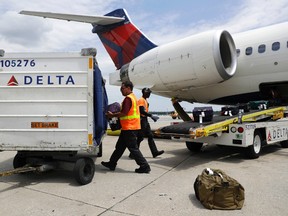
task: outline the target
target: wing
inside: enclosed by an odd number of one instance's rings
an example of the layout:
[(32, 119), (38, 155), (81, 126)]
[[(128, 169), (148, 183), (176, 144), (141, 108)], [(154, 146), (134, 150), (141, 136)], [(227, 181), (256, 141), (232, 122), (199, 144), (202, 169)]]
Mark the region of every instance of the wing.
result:
[(56, 13), (46, 12), (26, 11), (21, 11), (20, 14), (36, 16), (40, 16), (40, 17), (57, 19), (71, 21), (81, 22), (94, 24), (99, 25), (108, 25), (116, 23), (118, 23), (124, 20), (125, 19), (121, 17), (103, 16), (88, 16), (69, 14)]

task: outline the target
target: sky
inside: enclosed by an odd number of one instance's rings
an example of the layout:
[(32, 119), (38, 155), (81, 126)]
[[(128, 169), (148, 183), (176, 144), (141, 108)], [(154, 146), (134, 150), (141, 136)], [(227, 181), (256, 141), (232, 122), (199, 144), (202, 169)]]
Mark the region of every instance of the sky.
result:
[[(21, 15), (18, 13), (22, 10), (27, 10), (97, 16), (106, 14), (117, 8), (125, 8), (127, 11), (132, 22), (149, 38), (156, 44), (159, 45), (189, 36), (190, 35), (214, 29), (223, 29), (228, 30), (231, 34), (243, 31), (277, 23), (283, 22), (288, 20), (288, 0), (240, 0), (236, 1), (228, 0), (193, 0), (180, 0), (176, 1), (158, 0), (82, 0), (75, 1), (67, 0), (47, 0), (43, 1), (35, 0), (0, 0), (0, 49), (4, 49), (7, 52), (53, 52), (80, 51), (82, 48), (93, 47), (97, 48), (97, 60), (103, 75), (107, 82), (106, 87), (109, 99), (109, 103), (117, 102), (121, 102), (123, 99), (118, 86), (113, 86), (109, 85), (109, 73), (115, 72), (116, 69), (113, 63), (96, 34), (91, 34), (92, 26), (89, 24), (72, 22)], [(160, 97), (152, 94), (149, 99), (150, 107), (150, 111), (172, 111), (173, 107), (169, 98)], [(203, 104), (180, 102), (186, 111), (192, 111), (195, 106), (208, 106)], [(141, 91), (135, 89), (134, 92), (139, 98), (141, 95)], [(215, 110), (220, 109), (220, 106), (213, 106)]]

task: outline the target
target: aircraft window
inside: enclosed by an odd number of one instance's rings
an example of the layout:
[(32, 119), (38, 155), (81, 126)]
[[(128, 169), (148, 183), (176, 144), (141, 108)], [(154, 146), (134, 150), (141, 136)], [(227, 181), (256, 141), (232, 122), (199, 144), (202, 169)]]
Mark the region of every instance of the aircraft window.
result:
[(261, 44), (260, 46), (259, 44), (258, 51), (260, 53), (264, 53), (266, 49), (266, 45), (265, 44)]
[(246, 50), (246, 55), (251, 55), (253, 50), (252, 47), (247, 47)]
[(275, 51), (279, 50), (280, 48), (280, 42), (274, 42), (272, 45), (272, 50)]
[[(237, 57), (240, 56), (240, 49), (236, 49)], [(288, 47), (288, 43), (287, 41), (287, 45)]]

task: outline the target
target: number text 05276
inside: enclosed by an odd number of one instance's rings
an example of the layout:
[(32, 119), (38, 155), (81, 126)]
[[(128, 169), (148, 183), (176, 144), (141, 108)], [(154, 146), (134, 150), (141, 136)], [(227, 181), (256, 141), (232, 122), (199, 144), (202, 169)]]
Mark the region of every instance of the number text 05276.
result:
[(35, 67), (36, 64), (34, 59), (16, 59), (14, 60), (0, 60), (0, 67), (29, 67)]

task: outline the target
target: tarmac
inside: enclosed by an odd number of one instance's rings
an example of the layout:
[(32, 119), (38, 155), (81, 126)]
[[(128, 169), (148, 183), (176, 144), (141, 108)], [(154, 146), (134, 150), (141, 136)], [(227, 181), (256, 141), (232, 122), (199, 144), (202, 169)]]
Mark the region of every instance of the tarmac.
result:
[[(254, 160), (248, 160), (238, 149), (222, 148), (215, 145), (204, 146), (201, 152), (193, 153), (187, 149), (184, 140), (155, 139), (158, 149), (165, 150), (165, 154), (153, 159), (146, 140), (142, 141), (140, 149), (152, 168), (150, 174), (138, 174), (133, 171), (138, 167), (136, 163), (128, 157), (129, 153), (127, 149), (119, 161), (115, 171), (111, 171), (101, 165), (101, 161), (108, 161), (117, 140), (118, 136), (105, 136), (103, 143), (103, 156), (95, 160), (95, 175), (91, 183), (81, 186), (75, 180), (71, 171), (63, 170), (54, 170), (42, 173), (29, 173), (0, 177), (0, 215), (19, 216), (34, 216), (45, 215), (61, 216), (92, 216), (96, 215), (111, 216), (154, 216), (158, 215), (189, 216), (208, 215), (218, 216), (234, 215), (248, 216), (252, 215), (271, 216), (281, 216), (288, 215), (288, 189), (287, 185), (288, 173), (288, 149), (281, 148), (279, 144), (265, 147), (260, 157)], [(193, 187), (196, 178), (206, 167), (221, 169), (241, 183), (245, 190), (245, 201), (242, 210), (208, 210), (196, 199)], [(12, 169), (13, 158), (17, 152), (9, 151), (0, 152), (0, 171)]]

